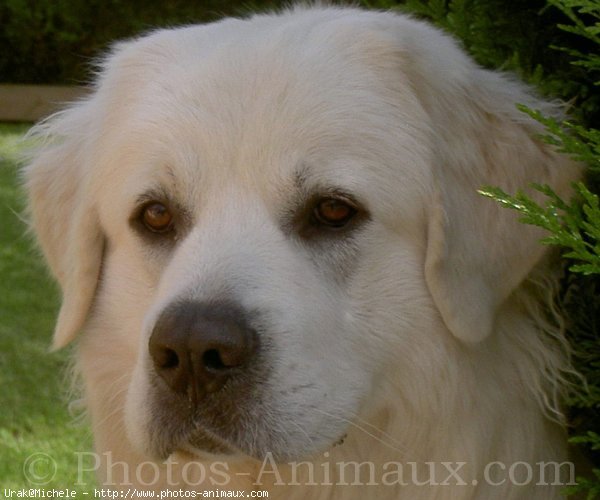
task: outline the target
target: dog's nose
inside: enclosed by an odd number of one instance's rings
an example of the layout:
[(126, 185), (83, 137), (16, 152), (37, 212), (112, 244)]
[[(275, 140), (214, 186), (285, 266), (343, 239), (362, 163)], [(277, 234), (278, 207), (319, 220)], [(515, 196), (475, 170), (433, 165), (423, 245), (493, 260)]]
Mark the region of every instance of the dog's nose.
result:
[(257, 333), (249, 326), (242, 309), (231, 304), (210, 304), (190, 302), (179, 302), (165, 309), (156, 322), (149, 341), (149, 350), (156, 372), (174, 392), (185, 394), (195, 403), (206, 394), (218, 391), (229, 378), (237, 373), (241, 373), (249, 364), (257, 349)]

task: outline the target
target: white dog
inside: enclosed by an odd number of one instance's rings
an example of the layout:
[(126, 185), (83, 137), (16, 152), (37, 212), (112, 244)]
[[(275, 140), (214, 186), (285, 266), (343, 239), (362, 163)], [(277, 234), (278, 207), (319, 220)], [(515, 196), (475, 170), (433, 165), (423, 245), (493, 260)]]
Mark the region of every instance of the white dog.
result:
[(79, 334), (77, 356), (98, 452), (91, 464), (107, 487), (161, 489), (270, 491), (270, 498), (552, 499), (571, 478), (558, 400), (568, 363), (559, 329), (544, 319), (544, 294), (532, 282), (532, 273), (549, 282), (554, 276), (539, 242), (542, 231), (520, 224), (516, 215), (476, 192), (486, 184), (514, 192), (538, 181), (566, 196), (580, 169), (539, 140), (540, 126), (514, 107), (519, 102), (551, 114), (553, 106), (535, 99), (520, 83), (475, 65), (448, 36), (427, 25), (401, 15), (331, 7), (311, 7), (159, 32), (118, 45), (105, 62), (92, 94), (38, 128), (47, 138), (25, 171), (33, 227), (64, 295), (55, 333), (55, 348), (65, 346)]

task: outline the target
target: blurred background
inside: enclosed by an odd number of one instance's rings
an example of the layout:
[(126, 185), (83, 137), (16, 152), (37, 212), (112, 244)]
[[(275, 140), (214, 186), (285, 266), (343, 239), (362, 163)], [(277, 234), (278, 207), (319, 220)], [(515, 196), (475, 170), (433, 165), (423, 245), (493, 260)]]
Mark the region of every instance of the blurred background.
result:
[[(7, 488), (36, 487), (72, 488), (85, 492), (94, 486), (93, 474), (76, 475), (80, 452), (91, 450), (91, 432), (65, 389), (68, 378), (68, 352), (48, 353), (48, 348), (60, 296), (28, 234), (23, 219), (24, 199), (18, 177), (19, 158), (25, 147), (24, 137), (33, 119), (41, 118), (60, 103), (78, 95), (93, 78), (95, 61), (117, 40), (142, 34), (155, 28), (213, 21), (225, 16), (242, 16), (283, 6), (280, 1), (116, 0), (0, 0), (0, 122), (0, 183), (0, 485)], [(549, 124), (548, 140), (590, 165), (587, 182), (577, 201), (540, 207), (538, 217), (560, 217), (570, 230), (556, 233), (553, 243), (563, 245), (565, 276), (558, 301), (568, 317), (567, 326), (577, 368), (587, 377), (587, 386), (574, 379), (576, 389), (569, 399), (570, 433), (581, 454), (596, 468), (573, 489), (588, 498), (600, 498), (600, 290), (600, 210), (598, 200), (600, 170), (600, 92), (598, 87), (600, 66), (600, 0), (364, 0), (357, 3), (366, 8), (400, 10), (431, 21), (455, 35), (482, 66), (514, 72), (537, 88), (541, 94), (568, 101), (571, 114), (568, 124)]]

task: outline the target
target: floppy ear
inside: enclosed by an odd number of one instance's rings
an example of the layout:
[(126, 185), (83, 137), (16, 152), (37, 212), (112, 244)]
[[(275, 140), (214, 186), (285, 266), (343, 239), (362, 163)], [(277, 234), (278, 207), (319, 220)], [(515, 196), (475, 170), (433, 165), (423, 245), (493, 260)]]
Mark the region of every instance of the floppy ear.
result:
[(536, 99), (520, 84), (498, 73), (479, 68), (469, 60), (450, 38), (426, 26), (415, 27), (420, 23), (409, 21), (414, 35), (408, 43), (411, 47), (403, 56), (410, 59), (409, 69), (416, 93), (431, 121), (432, 135), (435, 160), (433, 175), (436, 184), (430, 206), (425, 278), (432, 297), (447, 327), (458, 339), (469, 342), (482, 341), (492, 332), (499, 307), (526, 277), (546, 251), (539, 241), (545, 234), (541, 229), (520, 223), (518, 214), (477, 193), (484, 186), (498, 186), (510, 193), (522, 190), (541, 200), (530, 188), (531, 183), (548, 184), (560, 195), (568, 197), (571, 182), (580, 175), (580, 167), (538, 139), (543, 127), (516, 108), (518, 102), (551, 115), (557, 115), (556, 106)]
[(53, 346), (56, 350), (66, 345), (73, 339), (84, 324), (95, 293), (102, 257), (103, 241), (89, 188), (90, 175), (86, 171), (87, 160), (85, 155), (82, 131), (87, 129), (86, 123), (88, 119), (83, 104), (56, 115), (47, 122), (37, 127), (32, 136), (41, 136), (42, 144), (34, 154), (31, 163), (24, 168), (25, 187), (27, 191), (31, 225), (41, 246), (51, 270), (61, 286), (63, 299), (54, 334)]

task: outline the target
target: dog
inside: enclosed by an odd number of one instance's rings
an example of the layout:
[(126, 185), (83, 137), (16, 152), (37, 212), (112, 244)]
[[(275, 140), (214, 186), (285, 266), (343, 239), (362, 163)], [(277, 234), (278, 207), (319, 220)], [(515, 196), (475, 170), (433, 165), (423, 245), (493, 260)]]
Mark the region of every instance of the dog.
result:
[(477, 192), (484, 186), (498, 186), (510, 193), (528, 189), (532, 182), (548, 184), (561, 196), (569, 196), (571, 182), (580, 176), (580, 166), (538, 138), (544, 128), (514, 106), (521, 103), (555, 117), (560, 110), (511, 77), (476, 66), (451, 37), (425, 23), (400, 14), (330, 6), (303, 6), (276, 13), (158, 31), (116, 45), (102, 63), (90, 95), (36, 127), (43, 139), (24, 170), (32, 228), (64, 295), (52, 344), (58, 350), (77, 338), (75, 356), (95, 440), (94, 459), (85, 463), (108, 489), (126, 488), (239, 491), (273, 498), (556, 499), (571, 478), (560, 401), (570, 363), (560, 327), (547, 312), (548, 291), (557, 280), (557, 267), (540, 243), (544, 231), (520, 223), (516, 214)]

